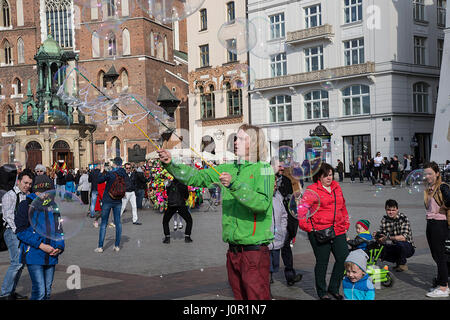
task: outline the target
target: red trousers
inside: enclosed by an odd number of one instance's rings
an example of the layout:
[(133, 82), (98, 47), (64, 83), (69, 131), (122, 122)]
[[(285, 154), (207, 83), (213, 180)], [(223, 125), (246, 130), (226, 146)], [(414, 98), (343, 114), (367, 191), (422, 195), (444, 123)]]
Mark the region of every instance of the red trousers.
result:
[(269, 250), (267, 246), (261, 246), (259, 251), (244, 251), (235, 253), (228, 250), (227, 255), (227, 267), (228, 279), (236, 300), (271, 300), (269, 279), (270, 261)]

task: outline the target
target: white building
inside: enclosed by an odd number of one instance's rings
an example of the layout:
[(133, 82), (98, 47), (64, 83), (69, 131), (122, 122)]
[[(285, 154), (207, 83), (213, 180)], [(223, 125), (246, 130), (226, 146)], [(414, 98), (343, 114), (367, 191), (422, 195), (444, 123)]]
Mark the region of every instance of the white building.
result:
[(237, 130), (241, 124), (249, 122), (248, 107), (248, 83), (247, 40), (238, 36), (244, 33), (247, 27), (245, 1), (213, 0), (206, 0), (200, 10), (187, 18), (187, 33), (189, 58), (188, 62), (189, 82), (189, 134), (191, 147), (198, 151), (204, 151), (222, 155), (228, 151), (232, 153), (234, 148), (234, 140)]
[(336, 0), (332, 1), (318, 0), (289, 1), (275, 0), (268, 1), (248, 0), (248, 19), (253, 21), (259, 30), (269, 30), (264, 54), (258, 51), (250, 53), (250, 64), (256, 79), (251, 95), (251, 123), (266, 128), (271, 145), (271, 154), (276, 156), (279, 145), (289, 145), (294, 147), (321, 123), (333, 134), (331, 138), (331, 158), (326, 159), (336, 166), (337, 159), (343, 159), (347, 173), (350, 160), (356, 160), (356, 156), (373, 157), (378, 150), (385, 156), (412, 154), (424, 160), (429, 160), (443, 47), (446, 0)]

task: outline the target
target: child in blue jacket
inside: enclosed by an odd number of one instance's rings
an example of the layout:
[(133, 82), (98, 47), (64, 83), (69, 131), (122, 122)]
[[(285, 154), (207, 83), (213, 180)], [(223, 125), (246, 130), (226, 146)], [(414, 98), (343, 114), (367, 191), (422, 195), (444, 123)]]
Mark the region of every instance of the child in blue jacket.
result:
[(355, 226), (357, 235), (356, 235), (355, 239), (351, 240), (347, 237), (347, 243), (351, 246), (351, 250), (360, 249), (361, 249), (367, 252), (367, 246), (370, 240), (373, 240), (373, 238), (369, 231), (370, 223), (368, 220), (362, 219), (357, 221)]
[(375, 289), (371, 279), (366, 272), (368, 255), (362, 250), (358, 249), (350, 252), (344, 263), (345, 266), (346, 274), (343, 281), (344, 300), (375, 300)]
[(36, 177), (31, 194), (19, 204), (15, 220), (17, 237), (20, 241), (20, 263), (27, 265), (32, 284), (32, 291), (30, 300), (48, 300), (50, 297), (51, 289), (56, 265), (58, 262), (58, 256), (63, 252), (65, 247), (62, 226), (62, 221), (58, 206), (54, 201), (55, 192), (45, 192), (54, 189), (51, 179), (46, 175)]

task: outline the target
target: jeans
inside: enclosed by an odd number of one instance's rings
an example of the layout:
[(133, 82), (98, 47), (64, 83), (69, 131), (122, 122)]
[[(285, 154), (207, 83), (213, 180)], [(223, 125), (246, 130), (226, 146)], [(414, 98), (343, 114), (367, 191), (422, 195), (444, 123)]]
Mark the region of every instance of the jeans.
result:
[(113, 214), (116, 233), (115, 244), (116, 247), (119, 247), (121, 238), (122, 228), (121, 220), (120, 215), (122, 205), (119, 203), (117, 204), (109, 202), (105, 202), (102, 204), (101, 219), (101, 223), (99, 235), (99, 242), (98, 247), (103, 249), (103, 245), (106, 233), (106, 229), (111, 209), (113, 210)]
[(1, 296), (6, 296), (14, 293), (18, 282), (20, 278), (23, 269), (23, 265), (19, 261), (20, 256), (19, 241), (16, 235), (11, 228), (7, 228), (4, 233), (4, 239), (9, 251), (10, 259), (10, 265), (6, 272), (4, 280), (1, 289)]
[(65, 193), (65, 185), (58, 185), (57, 184), (56, 189), (57, 194), (59, 194), (61, 199), (64, 199)]
[[(339, 289), (341, 285), (345, 269), (344, 264), (345, 260), (349, 253), (348, 246), (346, 240), (346, 233), (335, 237), (332, 242), (329, 242), (321, 244), (317, 242), (312, 232), (308, 232), (308, 236), (316, 259), (316, 264), (314, 269), (316, 290), (319, 297), (324, 296), (327, 292), (334, 293), (339, 293)], [(335, 259), (335, 261), (327, 290), (326, 281), (326, 275), (331, 251)]]
[(50, 298), (52, 284), (54, 276), (55, 269), (55, 265), (32, 265), (28, 264), (27, 266), (29, 274), (31, 279), (32, 285), (32, 290), (30, 300), (49, 300)]
[(136, 199), (136, 203), (137, 209), (142, 209), (142, 204), (145, 193), (145, 190), (143, 189), (139, 189), (135, 191)]
[(137, 222), (138, 218), (137, 213), (136, 196), (134, 191), (130, 192), (126, 192), (125, 196), (126, 197), (122, 198), (122, 202), (120, 215), (121, 217), (126, 208), (128, 201), (130, 201), (132, 209), (132, 220), (133, 222)]
[(94, 217), (95, 213), (95, 208), (96, 202), (98, 195), (98, 191), (96, 190), (91, 192), (91, 198), (90, 213), (91, 217)]
[(281, 249), (275, 249), (269, 251), (270, 255), (270, 271), (271, 273), (275, 273), (279, 271), (280, 261), (280, 253)]

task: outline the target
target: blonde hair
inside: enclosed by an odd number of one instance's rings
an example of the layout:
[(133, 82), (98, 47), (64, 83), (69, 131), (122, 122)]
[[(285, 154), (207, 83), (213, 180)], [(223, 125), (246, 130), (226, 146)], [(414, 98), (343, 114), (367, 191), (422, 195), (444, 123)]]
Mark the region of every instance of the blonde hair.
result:
[[(266, 140), (265, 135), (262, 129), (256, 126), (248, 124), (244, 124), (239, 127), (238, 131), (243, 130), (250, 138), (249, 161), (254, 162), (263, 161), (267, 161), (267, 157), (268, 153)], [(251, 147), (255, 145), (257, 147)]]

